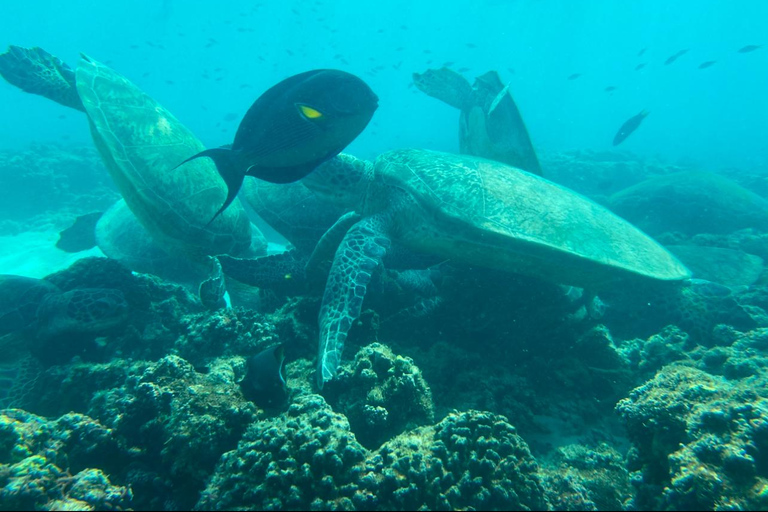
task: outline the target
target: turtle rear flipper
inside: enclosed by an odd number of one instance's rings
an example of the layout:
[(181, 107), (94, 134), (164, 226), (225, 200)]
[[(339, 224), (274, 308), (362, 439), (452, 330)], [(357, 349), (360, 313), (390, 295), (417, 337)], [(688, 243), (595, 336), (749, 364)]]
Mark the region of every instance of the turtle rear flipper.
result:
[(234, 257), (220, 254), (217, 258), (221, 264), (226, 275), (244, 284), (274, 291), (281, 294), (294, 295), (302, 292), (305, 284), (304, 273), (307, 258), (300, 255), (294, 250), (264, 256), (252, 259)]
[(471, 100), (472, 92), (472, 88), (469, 82), (461, 74), (446, 67), (438, 69), (429, 69), (423, 73), (414, 73), (413, 76), (414, 83), (418, 89), (430, 96), (440, 100), (456, 108), (463, 110), (468, 106)]
[(491, 143), (496, 154), (495, 159), (534, 174), (541, 176), (542, 172), (536, 153), (534, 149), (527, 129), (518, 108), (509, 91), (509, 86), (505, 86), (493, 101), (488, 111), (486, 123), (487, 136)]
[(365, 294), (373, 272), (381, 263), (391, 243), (383, 228), (387, 225), (387, 219), (379, 215), (366, 218), (354, 225), (347, 233), (337, 251), (328, 279), (319, 315), (319, 331), (320, 336), (317, 380), (319, 389), (327, 381), (335, 377), (340, 361), (347, 335), (354, 322), (360, 315)]
[(58, 58), (39, 47), (29, 49), (11, 45), (6, 53), (0, 54), (0, 73), (6, 81), (26, 92), (44, 96), (62, 105), (86, 112), (76, 88), (75, 71)]

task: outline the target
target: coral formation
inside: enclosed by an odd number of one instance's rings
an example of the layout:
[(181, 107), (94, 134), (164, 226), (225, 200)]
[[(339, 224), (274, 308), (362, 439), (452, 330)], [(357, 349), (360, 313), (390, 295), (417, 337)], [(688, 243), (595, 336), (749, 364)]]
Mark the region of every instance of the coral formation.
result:
[(114, 433), (89, 417), (76, 414), (68, 414), (54, 421), (49, 421), (20, 410), (5, 410), (0, 413), (0, 501), (2, 509), (95, 510), (125, 510), (132, 506), (132, 493), (129, 488), (113, 485), (102, 471), (89, 466), (116, 466), (119, 456), (118, 441)]
[(426, 509), (513, 509), (530, 510), (547, 509), (547, 503), (538, 473), (538, 468), (525, 443), (503, 417), (476, 411), (450, 415), (435, 426), (423, 427), (400, 435), (373, 452), (369, 452), (357, 442), (345, 417), (333, 412), (319, 395), (307, 395), (298, 398), (285, 415), (260, 421), (252, 425), (235, 451), (225, 454), (196, 508), (221, 510), (234, 508), (277, 509), (405, 510)]
[(631, 504), (635, 509), (698, 510), (726, 509), (735, 510), (764, 509), (768, 504), (764, 490), (768, 484), (768, 468), (764, 462), (768, 445), (768, 407), (764, 401), (768, 388), (763, 374), (733, 381), (687, 366), (671, 365), (665, 367), (650, 381), (636, 389), (617, 406), (633, 445), (628, 464), (636, 493)]
[(352, 361), (341, 366), (337, 378), (327, 384), (323, 394), (336, 411), (343, 413), (349, 420), (352, 429), (360, 443), (370, 449), (377, 448), (385, 441), (406, 430), (434, 422), (434, 408), (431, 391), (412, 359), (395, 355), (389, 348), (379, 343), (374, 343), (359, 350)]

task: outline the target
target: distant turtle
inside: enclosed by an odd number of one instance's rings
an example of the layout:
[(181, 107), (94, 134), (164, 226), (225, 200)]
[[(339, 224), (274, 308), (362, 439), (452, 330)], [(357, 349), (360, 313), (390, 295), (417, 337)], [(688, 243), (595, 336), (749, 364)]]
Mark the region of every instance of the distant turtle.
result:
[(28, 92), (42, 95), (62, 104), (86, 112), (93, 139), (109, 172), (130, 209), (164, 249), (183, 253), (194, 258), (214, 254), (244, 254), (251, 244), (251, 225), (242, 206), (230, 208), (209, 225), (209, 221), (227, 196), (227, 187), (210, 161), (203, 159), (192, 162), (181, 171), (171, 172), (172, 168), (186, 157), (204, 149), (203, 144), (169, 112), (128, 80), (104, 65), (82, 55), (76, 71), (40, 48), (28, 49), (12, 46), (0, 58), (0, 73), (7, 81)]
[(46, 280), (13, 275), (0, 275), (0, 408), (15, 406), (39, 373), (41, 360), (47, 363), (53, 362), (62, 353), (71, 357), (71, 351), (76, 349), (76, 339), (83, 337), (94, 337), (121, 325), (128, 320), (128, 306), (122, 291), (105, 288), (78, 288), (63, 292), (58, 287)]
[(372, 165), (344, 154), (323, 165), (305, 180), (305, 184), (319, 193), (339, 194), (339, 179), (355, 186), (343, 192), (350, 198), (356, 197), (356, 212), (345, 214), (324, 236), (310, 262), (323, 260), (318, 254), (334, 249), (334, 241), (340, 239), (328, 279), (319, 316), (320, 332), (318, 375), (319, 386), (335, 376), (348, 331), (359, 316), (367, 287), (372, 275), (394, 240), (411, 249), (471, 264), (539, 277), (557, 283), (597, 289), (621, 282), (679, 281), (689, 277), (689, 271), (659, 244), (608, 210), (569, 190), (530, 173), (491, 160), (424, 150), (396, 150), (380, 155)]
[(492, 159), (538, 175), (542, 174), (541, 168), (526, 127), (509, 90), (509, 85), (505, 86), (496, 71), (490, 71), (476, 78), (471, 86), (464, 76), (446, 67), (413, 74), (414, 83), (419, 90), (456, 108), (461, 110), (459, 137), (461, 153)]

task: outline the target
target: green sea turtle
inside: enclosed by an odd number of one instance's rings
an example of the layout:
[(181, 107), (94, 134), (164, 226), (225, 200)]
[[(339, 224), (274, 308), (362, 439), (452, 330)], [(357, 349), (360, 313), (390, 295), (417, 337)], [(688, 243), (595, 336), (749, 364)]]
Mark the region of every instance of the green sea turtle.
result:
[(131, 82), (106, 66), (82, 55), (76, 71), (40, 48), (28, 49), (12, 46), (0, 58), (0, 74), (10, 83), (28, 92), (42, 95), (62, 104), (86, 112), (94, 141), (109, 172), (130, 209), (166, 251), (178, 251), (194, 258), (216, 254), (243, 254), (251, 244), (251, 225), (240, 203), (228, 209), (213, 222), (209, 222), (227, 196), (227, 187), (210, 161), (202, 159), (189, 163), (182, 171), (170, 172), (178, 162), (204, 149), (203, 144), (169, 112)]
[(509, 90), (509, 85), (505, 86), (496, 71), (490, 71), (476, 78), (473, 86), (460, 74), (446, 67), (413, 74), (414, 83), (419, 90), (456, 108), (461, 110), (459, 135), (460, 151), (462, 153), (499, 161), (538, 175), (542, 174), (540, 165), (525, 124)]
[[(322, 166), (305, 180), (306, 185), (321, 194), (343, 195), (353, 201), (350, 205), (356, 211), (345, 215), (322, 237), (309, 264), (324, 260), (323, 254), (336, 248), (319, 315), (320, 333), (318, 375), (319, 386), (335, 376), (348, 331), (360, 313), (366, 290), (372, 275), (394, 240), (411, 249), (477, 265), (540, 277), (557, 283), (597, 289), (621, 282), (679, 281), (689, 277), (689, 271), (659, 244), (603, 207), (567, 189), (535, 175), (491, 160), (424, 150), (396, 150), (381, 154), (373, 164), (344, 154)], [(348, 190), (340, 190), (340, 183), (351, 184)]]
[[(101, 251), (108, 257), (116, 260), (134, 271), (157, 275), (165, 279), (185, 284), (193, 288), (199, 287), (200, 282), (218, 274), (215, 270), (211, 273), (210, 264), (192, 260), (185, 255), (167, 251), (155, 240), (133, 214), (122, 198), (106, 211), (98, 221), (95, 227), (95, 241)], [(253, 238), (248, 254), (255, 256), (267, 254), (267, 242), (260, 230), (253, 228), (252, 233)]]
[(58, 347), (62, 345), (72, 345), (79, 337), (99, 335), (123, 324), (128, 318), (128, 305), (121, 291), (108, 288), (78, 288), (63, 292), (49, 281), (14, 275), (0, 275), (0, 408), (16, 405), (40, 370), (40, 361), (49, 362), (59, 354), (72, 350), (71, 346)]
[(684, 171), (650, 178), (613, 194), (610, 198), (609, 205), (612, 210), (636, 224), (645, 231), (653, 235), (671, 231), (676, 231), (689, 235), (704, 233), (726, 234), (745, 228), (756, 228), (763, 232), (768, 232), (768, 201), (724, 176), (710, 172), (696, 171)]

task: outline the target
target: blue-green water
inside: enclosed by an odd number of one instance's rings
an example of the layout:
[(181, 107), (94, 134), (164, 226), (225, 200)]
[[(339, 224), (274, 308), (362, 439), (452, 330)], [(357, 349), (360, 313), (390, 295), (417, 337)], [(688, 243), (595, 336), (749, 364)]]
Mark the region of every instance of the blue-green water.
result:
[[(88, 115), (0, 82), (0, 509), (328, 509), (659, 510), (768, 509), (768, 273), (768, 100), (768, 3), (503, 0), (476, 2), (364, 2), (317, 0), (286, 2), (77, 2), (4, 2), (0, 19), (0, 46), (41, 47), (79, 71), (76, 92)], [(343, 151), (377, 165), (347, 158), (336, 180), (326, 164), (300, 183), (270, 184), (248, 176), (237, 201), (209, 226), (227, 191), (208, 159), (172, 169), (198, 150), (232, 143), (243, 115), (264, 91), (291, 75), (318, 68), (340, 69), (364, 79), (380, 100), (371, 122)], [(421, 91), (414, 75), (446, 67), (473, 94), (461, 111)], [(508, 91), (484, 97), (475, 78), (495, 70)], [(619, 146), (612, 144), (621, 125), (643, 110), (650, 113)], [(513, 101), (525, 122), (492, 117)], [(529, 162), (538, 160), (543, 178), (476, 157), (492, 158), (537, 173)], [(104, 78), (97, 92), (85, 78), (99, 68)], [(59, 235), (83, 215), (78, 234)], [(120, 94), (146, 103), (119, 104)], [(322, 235), (346, 212), (336, 230)], [(81, 53), (107, 67), (80, 60)]]

